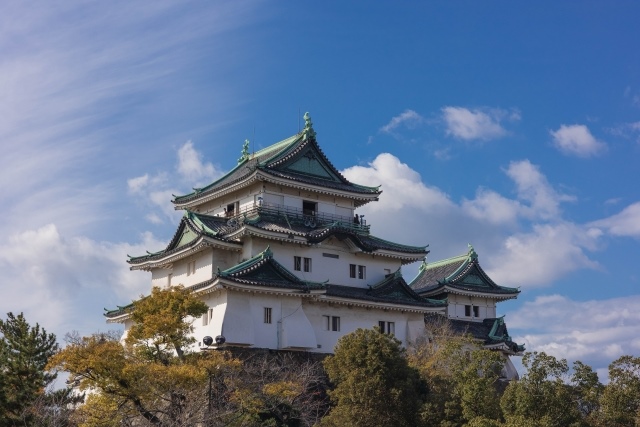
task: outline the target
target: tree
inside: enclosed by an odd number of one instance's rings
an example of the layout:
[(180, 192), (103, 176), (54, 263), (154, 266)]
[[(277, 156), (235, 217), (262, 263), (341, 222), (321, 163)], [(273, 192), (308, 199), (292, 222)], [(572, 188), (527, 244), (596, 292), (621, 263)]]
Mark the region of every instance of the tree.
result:
[(600, 401), (602, 412), (603, 425), (618, 427), (635, 426), (640, 425), (640, 357), (636, 357), (625, 355), (612, 362), (609, 366), (609, 381), (604, 390)]
[(573, 372), (571, 378), (571, 388), (573, 400), (576, 404), (584, 425), (595, 426), (599, 425), (600, 409), (600, 402), (604, 388), (600, 382), (597, 374), (590, 366), (576, 360), (573, 365)]
[[(112, 334), (96, 334), (86, 337), (68, 336), (68, 346), (51, 358), (49, 366), (69, 372), (81, 390), (91, 390), (102, 397), (89, 399), (80, 413), (87, 415), (88, 419), (107, 419), (125, 424), (136, 418), (142, 418), (153, 425), (170, 426), (200, 417), (203, 411), (192, 413), (185, 410), (189, 395), (206, 387), (209, 371), (212, 367), (228, 364), (221, 353), (212, 354), (207, 357), (190, 357), (186, 348), (194, 340), (188, 335), (192, 330), (192, 319), (205, 313), (208, 307), (191, 292), (180, 286), (163, 289), (154, 288), (151, 295), (134, 303), (131, 318), (138, 323), (132, 327), (124, 345)], [(110, 412), (114, 407), (119, 408), (116, 414)]]
[(501, 405), (507, 426), (529, 425), (539, 427), (563, 427), (577, 425), (581, 422), (581, 417), (577, 406), (572, 397), (571, 386), (567, 384), (569, 368), (566, 359), (559, 360), (542, 352), (525, 353), (521, 361), (527, 371), (519, 381), (510, 382), (501, 400)]
[(377, 330), (360, 329), (339, 339), (334, 356), (327, 357), (323, 363), (330, 380), (336, 387), (328, 393), (334, 406), (328, 416), (323, 419), (321, 424), (328, 426), (367, 426), (380, 425), (415, 426), (418, 421), (417, 416), (425, 391), (417, 371), (408, 365), (405, 352), (399, 341), (390, 335), (382, 334)]
[(261, 425), (278, 426), (310, 426), (316, 423), (324, 412), (322, 398), (316, 397), (322, 379), (317, 363), (290, 363), (285, 357), (253, 354), (244, 360), (232, 356), (229, 352), (219, 351), (190, 352), (192, 319), (206, 312), (207, 308), (193, 293), (180, 287), (165, 289), (154, 289), (151, 295), (135, 303), (130, 317), (138, 322), (130, 329), (124, 343), (115, 334), (95, 334), (85, 337), (69, 334), (67, 347), (51, 358), (50, 365), (69, 372), (81, 390), (91, 390), (85, 404), (75, 412), (74, 421), (85, 427), (98, 427), (150, 425), (168, 427), (200, 425), (204, 427)]
[(198, 317), (207, 312), (208, 306), (200, 300), (189, 290), (181, 286), (164, 289), (153, 287), (151, 295), (147, 297), (143, 297), (135, 303), (131, 318), (134, 324), (130, 329), (125, 342), (130, 345), (135, 345), (137, 349), (147, 352), (148, 356), (165, 364), (174, 351), (180, 359), (184, 361), (185, 353), (185, 348), (197, 341), (190, 335), (193, 331), (192, 320), (187, 319)]
[(34, 425), (34, 413), (30, 413), (29, 409), (34, 402), (44, 395), (47, 388), (56, 378), (56, 373), (45, 370), (48, 360), (58, 350), (55, 334), (49, 334), (37, 324), (33, 328), (28, 324), (22, 312), (17, 316), (10, 312), (5, 320), (0, 320), (0, 332), (3, 336), (0, 340), (0, 398), (0, 426), (12, 426), (19, 422), (22, 425)]
[(426, 325), (427, 334), (419, 339), (410, 346), (408, 353), (409, 364), (417, 369), (428, 388), (426, 401), (420, 411), (421, 419), (424, 424), (431, 426), (457, 426), (461, 425), (492, 426), (497, 424), (501, 418), (499, 384), (504, 361), (501, 355), (496, 352), (482, 349), (472, 337), (454, 332), (448, 319), (439, 317), (429, 318)]

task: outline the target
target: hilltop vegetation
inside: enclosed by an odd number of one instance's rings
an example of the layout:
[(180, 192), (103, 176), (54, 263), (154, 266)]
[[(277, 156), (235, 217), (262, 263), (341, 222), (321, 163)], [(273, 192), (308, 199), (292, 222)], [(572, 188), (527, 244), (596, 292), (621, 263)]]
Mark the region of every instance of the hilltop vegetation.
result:
[[(137, 323), (122, 343), (116, 334), (96, 334), (86, 337), (67, 335), (67, 346), (60, 351), (53, 335), (36, 325), (32, 328), (21, 315), (8, 314), (6, 321), (0, 321), (0, 426), (84, 426), (88, 427), (143, 426), (185, 427), (190, 426), (441, 426), (497, 427), (640, 426), (640, 357), (622, 356), (609, 366), (609, 384), (603, 385), (592, 368), (578, 361), (570, 368), (567, 362), (541, 352), (526, 353), (522, 360), (525, 371), (520, 380), (507, 383), (501, 379), (502, 361), (498, 353), (477, 348), (470, 338), (452, 335), (445, 322), (428, 325), (430, 333), (406, 350), (395, 337), (377, 331), (360, 329), (340, 339), (333, 355), (323, 361), (290, 353), (262, 352), (231, 353), (224, 351), (189, 352), (191, 324), (187, 320), (203, 313), (207, 308), (182, 287), (154, 289), (152, 295), (135, 304), (132, 314)], [(69, 373), (76, 392), (66, 389), (54, 392), (49, 389), (58, 369)]]

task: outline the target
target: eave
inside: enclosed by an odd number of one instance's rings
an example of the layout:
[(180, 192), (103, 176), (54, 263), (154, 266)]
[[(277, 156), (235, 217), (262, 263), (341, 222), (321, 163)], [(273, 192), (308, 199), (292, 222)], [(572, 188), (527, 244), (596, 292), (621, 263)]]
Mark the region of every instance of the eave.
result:
[(342, 197), (354, 200), (354, 207), (360, 207), (372, 201), (377, 201), (382, 191), (379, 191), (375, 193), (362, 193), (343, 191), (317, 185), (310, 184), (273, 176), (264, 171), (264, 172), (258, 174), (258, 180), (299, 190), (303, 190), (336, 197)]
[(183, 209), (192, 209), (203, 204), (252, 185), (257, 182), (268, 182), (274, 184), (299, 190), (303, 190), (321, 194), (329, 195), (333, 197), (341, 197), (351, 199), (355, 201), (355, 207), (359, 207), (369, 202), (378, 200), (381, 191), (369, 194), (344, 191), (339, 190), (277, 177), (270, 175), (266, 170), (255, 169), (252, 173), (237, 182), (222, 188), (217, 191), (207, 192), (203, 192), (201, 196), (185, 202), (180, 203), (174, 201), (174, 209), (178, 210)]
[(322, 295), (316, 298), (317, 302), (322, 302), (330, 304), (334, 304), (345, 305), (349, 307), (375, 308), (387, 311), (394, 311), (418, 313), (444, 313), (447, 307), (429, 307), (398, 303), (386, 303), (346, 298)]
[(130, 268), (130, 270), (137, 270), (150, 271), (157, 268), (171, 268), (171, 264), (179, 260), (190, 256), (201, 251), (206, 248), (212, 247), (239, 252), (243, 249), (241, 244), (229, 243), (214, 239), (209, 238), (205, 236), (200, 236), (194, 242), (177, 249), (167, 255), (153, 259), (145, 260), (141, 262), (133, 264)]
[(489, 350), (500, 351), (506, 354), (510, 355), (521, 356), (523, 355), (523, 351), (514, 351), (508, 344), (504, 342), (499, 342), (501, 343), (489, 344), (484, 344), (483, 346), (484, 348)]
[(518, 298), (517, 297), (519, 293), (514, 293), (510, 294), (489, 292), (475, 291), (464, 290), (447, 285), (443, 285), (433, 289), (428, 292), (421, 293), (419, 289), (415, 291), (423, 297), (440, 294), (441, 293), (446, 293), (465, 296), (479, 297), (486, 298), (493, 298), (497, 300), (506, 300)]
[[(306, 246), (313, 246), (320, 245), (323, 243), (312, 243), (307, 240), (304, 233), (293, 231), (293, 230), (284, 232), (263, 230), (265, 229), (247, 224), (243, 224), (239, 229), (225, 236), (230, 239), (240, 239), (245, 236), (249, 235), (266, 239), (297, 244), (302, 244)], [(359, 253), (368, 255), (385, 257), (395, 259), (399, 259), (403, 265), (417, 261), (424, 258), (428, 251), (421, 253), (413, 253), (409, 254), (402, 252), (393, 251), (386, 249), (380, 249), (372, 251), (364, 251), (354, 244), (349, 239), (345, 239), (351, 253)]]

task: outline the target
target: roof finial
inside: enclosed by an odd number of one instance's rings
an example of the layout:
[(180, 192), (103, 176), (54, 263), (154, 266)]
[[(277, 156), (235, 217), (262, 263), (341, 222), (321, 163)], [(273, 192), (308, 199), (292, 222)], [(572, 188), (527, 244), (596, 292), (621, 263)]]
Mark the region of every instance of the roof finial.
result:
[(306, 112), (303, 117), (304, 117), (305, 122), (305, 126), (303, 130), (304, 138), (305, 140), (310, 139), (315, 139), (316, 134), (312, 127), (313, 125), (309, 112)]
[(468, 255), (470, 259), (474, 260), (478, 258), (478, 256), (473, 247), (469, 242), (468, 247)]
[(246, 138), (241, 152), (241, 156), (238, 160), (238, 165), (249, 158), (249, 140), (247, 139)]

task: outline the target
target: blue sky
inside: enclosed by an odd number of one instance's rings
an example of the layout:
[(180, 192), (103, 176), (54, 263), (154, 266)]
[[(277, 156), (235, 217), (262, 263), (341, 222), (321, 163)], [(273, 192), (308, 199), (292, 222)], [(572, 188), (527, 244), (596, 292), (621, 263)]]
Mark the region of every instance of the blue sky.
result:
[[(0, 139), (4, 149), (0, 161), (0, 265), (2, 269), (0, 311), (21, 312), (60, 336), (74, 329), (84, 334), (109, 329), (102, 316), (103, 307), (113, 308), (149, 291), (148, 274), (128, 271), (126, 256), (161, 249), (172, 235), (181, 213), (173, 211), (170, 194), (186, 194), (192, 187), (208, 183), (234, 166), (247, 137), (255, 150), (297, 133), (302, 113), (310, 111), (324, 153), (354, 182), (383, 186), (381, 200), (362, 209), (375, 235), (409, 244), (430, 244), (430, 261), (458, 255), (473, 243), (485, 268), (500, 285), (522, 287), (520, 299), (499, 305), (514, 337), (529, 348), (588, 363), (603, 371), (619, 354), (640, 354), (640, 277), (636, 271), (640, 234), (640, 194), (638, 187), (640, 156), (640, 56), (637, 52), (639, 4), (631, 1), (516, 4), (509, 2), (223, 2), (44, 2), (4, 4), (0, 19)], [(417, 272), (415, 264), (403, 270), (408, 280)]]

